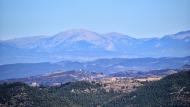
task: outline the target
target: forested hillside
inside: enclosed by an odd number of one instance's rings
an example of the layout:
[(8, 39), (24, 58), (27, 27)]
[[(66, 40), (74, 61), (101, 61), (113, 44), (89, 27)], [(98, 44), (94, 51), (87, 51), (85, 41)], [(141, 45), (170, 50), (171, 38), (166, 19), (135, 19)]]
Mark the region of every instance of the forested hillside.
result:
[(103, 106), (106, 107), (125, 107), (123, 106), (130, 107), (189, 107), (190, 105), (190, 71), (185, 71), (187, 72), (182, 72), (175, 74), (170, 75), (158, 81), (153, 82), (143, 86), (144, 87), (141, 87), (137, 90), (127, 95), (116, 99)]
[(105, 92), (105, 90), (101, 88), (100, 84), (95, 83), (91, 83), (83, 81), (79, 81), (79, 82), (68, 83), (63, 85), (59, 87), (31, 87), (27, 85), (22, 83), (18, 83), (6, 84), (0, 85), (0, 104), (1, 106), (5, 106), (22, 107), (90, 107), (100, 105), (110, 99), (121, 94), (122, 93), (110, 91), (112, 92)]
[(73, 82), (67, 83), (60, 86), (54, 87), (42, 87), (44, 86), (36, 87), (31, 87), (25, 84), (21, 83), (1, 84), (0, 87), (0, 106), (5, 107), (9, 106), (14, 107), (98, 107), (96, 106), (105, 107), (162, 107), (167, 107), (182, 106), (186, 107), (190, 106), (190, 71), (181, 72), (176, 74), (170, 75), (158, 81), (150, 82), (138, 88), (134, 91), (130, 93), (115, 92), (113, 91), (106, 92), (99, 83), (83, 81)]

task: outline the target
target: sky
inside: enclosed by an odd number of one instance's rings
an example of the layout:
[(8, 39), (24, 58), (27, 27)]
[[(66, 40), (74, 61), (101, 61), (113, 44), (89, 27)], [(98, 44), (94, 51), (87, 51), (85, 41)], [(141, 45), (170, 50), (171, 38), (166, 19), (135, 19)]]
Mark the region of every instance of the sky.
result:
[(22, 37), (41, 35), (53, 35), (60, 32), (70, 29), (86, 29), (100, 33), (115, 32), (123, 33), (136, 38), (157, 37), (161, 37), (167, 34), (171, 34), (176, 33), (180, 31), (190, 30), (190, 0), (0, 0), (0, 39), (6, 39)]

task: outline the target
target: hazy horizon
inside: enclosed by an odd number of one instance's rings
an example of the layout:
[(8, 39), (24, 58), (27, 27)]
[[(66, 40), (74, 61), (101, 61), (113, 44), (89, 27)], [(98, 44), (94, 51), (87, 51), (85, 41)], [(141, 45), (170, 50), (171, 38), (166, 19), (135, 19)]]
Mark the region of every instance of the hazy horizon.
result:
[(130, 37), (138, 39), (144, 39), (148, 38), (146, 39), (153, 38), (161, 38), (168, 35), (172, 35), (182, 32), (190, 31), (190, 29), (176, 32), (169, 34), (160, 35), (159, 37), (134, 37), (130, 35), (124, 33), (118, 32), (113, 31), (107, 32), (102, 33), (96, 32), (92, 30), (80, 28), (76, 28), (72, 29), (68, 29), (63, 31), (61, 31), (51, 35), (42, 35), (38, 34), (40, 35), (36, 35), (26, 36), (28, 35), (19, 37), (5, 38), (0, 38), (0, 40), (4, 41), (9, 40), (18, 39), (22, 38), (35, 37), (41, 37), (39, 36), (47, 37), (51, 37), (56, 35), (60, 33), (72, 30), (84, 30), (97, 33), (102, 35), (112, 33), (116, 33), (129, 36)]
[(74, 0), (64, 1), (66, 0), (46, 1), (43, 0), (39, 1), (35, 0), (31, 1), (20, 0), (16, 1), (6, 0), (0, 0), (0, 13), (1, 11), (0, 20), (0, 39), (7, 39), (39, 35), (53, 35), (61, 31), (66, 31), (64, 30), (80, 28), (86, 29), (100, 33), (115, 32), (122, 33), (130, 36), (135, 38), (139, 38), (160, 37), (169, 34), (174, 34), (178, 32), (183, 31), (189, 30), (190, 26), (190, 15), (188, 14), (190, 10), (189, 6), (190, 2), (189, 0), (161, 0), (157, 1), (145, 0), (139, 1), (135, 0), (119, 1), (112, 0), (98, 1), (82, 1)]

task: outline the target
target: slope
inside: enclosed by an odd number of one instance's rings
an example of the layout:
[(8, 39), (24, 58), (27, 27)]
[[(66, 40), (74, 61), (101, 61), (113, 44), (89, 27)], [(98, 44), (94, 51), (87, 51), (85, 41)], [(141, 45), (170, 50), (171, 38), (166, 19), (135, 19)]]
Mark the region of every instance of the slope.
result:
[(175, 107), (186, 107), (190, 106), (190, 71), (185, 71), (187, 72), (182, 72), (175, 74), (170, 75), (166, 77), (159, 81), (153, 82), (146, 85), (127, 95), (113, 100), (104, 105), (104, 107)]

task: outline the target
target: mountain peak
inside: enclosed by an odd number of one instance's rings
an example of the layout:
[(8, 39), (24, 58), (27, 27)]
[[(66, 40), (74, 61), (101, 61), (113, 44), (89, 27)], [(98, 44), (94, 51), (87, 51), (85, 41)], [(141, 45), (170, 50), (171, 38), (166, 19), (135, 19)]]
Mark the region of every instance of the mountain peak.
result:
[(110, 38), (115, 39), (119, 39), (123, 38), (128, 39), (136, 39), (134, 38), (129, 36), (121, 33), (115, 32), (112, 32), (104, 34), (104, 36)]
[(182, 31), (175, 34), (169, 35), (167, 35), (163, 38), (167, 38), (178, 39), (183, 39), (190, 38), (190, 30), (186, 30), (188, 31)]
[(116, 32), (111, 32), (104, 34), (106, 35), (110, 35), (115, 36), (115, 35), (119, 36), (123, 36), (124, 34)]
[(96, 44), (97, 45), (102, 43), (106, 40), (101, 35), (95, 32), (84, 29), (70, 29), (72, 30), (67, 30), (63, 32), (59, 33), (54, 36), (53, 37), (53, 42), (54, 40), (57, 45), (57, 43), (60, 44), (58, 43), (68, 42), (72, 43), (82, 41), (88, 42), (92, 44)]
[(182, 31), (175, 34), (177, 35), (189, 33), (190, 35), (190, 30), (185, 30), (187, 31)]
[(96, 34), (98, 33), (85, 29), (72, 29), (64, 31), (60, 33), (57, 34), (88, 34), (86, 33), (91, 34)]

